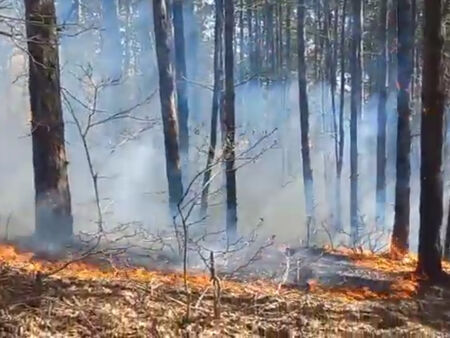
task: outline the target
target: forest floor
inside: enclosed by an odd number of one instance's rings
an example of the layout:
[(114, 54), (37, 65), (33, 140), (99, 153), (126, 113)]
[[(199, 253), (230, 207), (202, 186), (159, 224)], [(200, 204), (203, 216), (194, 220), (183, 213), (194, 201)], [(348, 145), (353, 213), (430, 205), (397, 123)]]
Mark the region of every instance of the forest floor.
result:
[[(183, 274), (140, 269), (103, 269), (87, 263), (75, 263), (53, 276), (43, 277), (55, 263), (35, 260), (32, 254), (20, 253), (10, 245), (0, 245), (0, 337), (135, 337), (224, 336), (305, 337), (450, 337), (450, 289), (446, 286), (431, 286), (420, 280), (413, 273), (416, 258), (410, 256), (401, 261), (392, 261), (388, 257), (362, 253), (336, 252), (326, 253), (331, 257), (349, 262), (356, 270), (369, 271), (390, 276), (392, 281), (387, 289), (382, 290), (376, 285), (372, 288), (370, 284), (358, 285), (355, 281), (338, 283), (332, 287), (313, 279), (307, 281), (306, 287), (260, 279), (221, 281), (219, 319), (214, 317), (214, 289), (208, 276), (199, 274), (188, 275), (189, 297), (185, 291)], [(190, 316), (186, 318), (188, 298), (190, 306)], [(450, 270), (450, 264), (445, 263), (445, 269)]]

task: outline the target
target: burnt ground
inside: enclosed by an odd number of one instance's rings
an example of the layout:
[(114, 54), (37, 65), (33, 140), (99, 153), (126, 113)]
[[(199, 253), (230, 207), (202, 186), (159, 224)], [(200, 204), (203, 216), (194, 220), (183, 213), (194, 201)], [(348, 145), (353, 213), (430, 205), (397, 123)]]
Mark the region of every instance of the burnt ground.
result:
[[(38, 277), (37, 270), (46, 269), (45, 264), (37, 266), (31, 260), (11, 258), (0, 262), (0, 337), (156, 337), (203, 336), (329, 337), (450, 337), (450, 288), (443, 286), (432, 286), (419, 281), (417, 290), (412, 291), (406, 288), (400, 292), (393, 285), (411, 282), (407, 264), (391, 263), (400, 271), (388, 272), (389, 260), (375, 258), (354, 260), (334, 254), (320, 254), (316, 256), (298, 252), (289, 257), (291, 262), (303, 259), (303, 264), (289, 263), (300, 268), (289, 269), (287, 279), (285, 272), (276, 282), (241, 276), (233, 281), (221, 280), (220, 305), (220, 318), (214, 318), (214, 293), (208, 276), (192, 275), (188, 278), (190, 297), (185, 291), (181, 274), (152, 272), (141, 269), (133, 270), (103, 271), (91, 266), (75, 265), (54, 276), (46, 278)], [(190, 317), (186, 318), (187, 303), (190, 303)], [(305, 276), (310, 272), (312, 278), (298, 277), (299, 271)], [(280, 270), (286, 272), (286, 265), (281, 265)]]

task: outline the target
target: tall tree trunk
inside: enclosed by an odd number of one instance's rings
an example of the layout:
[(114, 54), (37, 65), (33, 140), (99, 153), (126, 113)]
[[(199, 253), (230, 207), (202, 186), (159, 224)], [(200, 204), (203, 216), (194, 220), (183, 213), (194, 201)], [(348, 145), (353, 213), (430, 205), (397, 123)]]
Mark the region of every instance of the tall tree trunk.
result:
[(25, 0), (26, 28), (29, 58), (29, 86), (31, 117), (31, 124), (35, 195), (35, 229), (37, 238), (48, 243), (62, 244), (70, 240), (73, 233), (73, 220), (71, 210), (71, 200), (67, 169), (68, 164), (65, 147), (64, 126), (62, 106), (60, 92), (60, 78), (58, 44), (55, 10), (54, 2), (49, 0)]
[(234, 5), (233, 0), (225, 0), (225, 94), (224, 113), (225, 141), (225, 149), (226, 183), (227, 201), (226, 224), (227, 236), (230, 241), (234, 240), (237, 235), (237, 211), (236, 188), (235, 153), (235, 102), (234, 79), (234, 66), (233, 43), (234, 19)]
[(262, 34), (263, 34), (261, 30), (261, 15), (262, 17), (261, 11), (259, 7), (255, 8), (255, 63), (256, 67), (255, 68), (255, 72), (259, 74), (261, 71), (263, 63), (262, 48), (263, 39)]
[(282, 2), (277, 3), (277, 24), (278, 30), (277, 28), (278, 36), (278, 43), (276, 47), (277, 53), (277, 76), (281, 78), (282, 77), (283, 61), (283, 9)]
[(123, 53), (120, 34), (116, 0), (102, 0), (101, 4), (102, 6), (103, 26), (102, 39), (103, 43), (102, 50), (102, 63), (105, 68), (104, 71), (106, 72), (105, 76), (115, 79), (120, 79), (122, 72)]
[(411, 0), (402, 0), (398, 2), (397, 14), (398, 30), (398, 81), (398, 101), (397, 105), (398, 115), (397, 138), (396, 182), (395, 195), (395, 216), (391, 247), (393, 253), (403, 254), (408, 251), (409, 245), (410, 192), (410, 175), (411, 171), (410, 164), (411, 133), (410, 128), (410, 94), (411, 80), (413, 68), (412, 59), (413, 39), (411, 25)]
[(387, 64), (388, 60), (387, 49), (387, 0), (381, 0), (380, 7), (380, 16), (378, 30), (378, 43), (379, 53), (377, 63), (377, 86), (379, 98), (378, 99), (378, 112), (377, 117), (378, 121), (377, 132), (377, 167), (376, 190), (376, 220), (377, 228), (381, 229), (385, 227), (386, 184), (386, 124), (387, 118), (386, 113), (387, 91), (386, 85), (387, 75)]
[(443, 214), (443, 198), (442, 175), (441, 169), (442, 162), (444, 100), (441, 77), (442, 65), (442, 52), (443, 40), (441, 34), (441, 0), (426, 1), (424, 13), (425, 20), (424, 29), (424, 47), (422, 101), (421, 144), (421, 179), (420, 212), (419, 251), (418, 271), (433, 279), (441, 278), (442, 274), (440, 231)]
[(359, 237), (358, 201), (358, 134), (357, 125), (361, 110), (362, 92), (361, 55), (361, 0), (352, 0), (352, 31), (351, 54), (351, 110), (350, 133), (350, 191), (350, 215), (352, 239), (355, 244)]
[[(338, 119), (336, 107), (336, 89), (337, 85), (336, 80), (337, 58), (338, 42), (338, 22), (339, 4), (340, 3), (336, 2), (336, 6), (334, 11), (333, 36), (333, 46), (332, 55), (330, 59), (330, 88), (331, 102), (333, 122), (334, 145), (336, 168), (336, 178), (339, 176), (339, 142)], [(341, 207), (336, 202), (335, 206), (334, 225), (335, 230), (339, 228), (340, 219), (340, 211), (337, 209)], [(336, 179), (336, 192), (339, 190), (340, 181)]]
[(286, 18), (285, 22), (286, 36), (286, 51), (284, 59), (285, 59), (287, 76), (289, 77), (289, 73), (292, 65), (291, 62), (291, 19), (292, 11), (291, 2), (287, 2), (286, 5)]
[(307, 229), (307, 236), (306, 241), (308, 246), (310, 245), (312, 232), (314, 208), (313, 185), (313, 174), (311, 164), (309, 142), (309, 112), (307, 91), (306, 74), (305, 51), (304, 25), (305, 13), (305, 4), (304, 0), (298, 0), (297, 13), (298, 67), (299, 106), (300, 110), (301, 138), (301, 147), (303, 171), (303, 178), (305, 201), (305, 209), (307, 218), (306, 223)]
[(416, 37), (415, 31), (416, 33), (417, 19), (417, 1), (415, 0), (411, 0), (411, 33), (413, 38), (412, 45), (413, 43), (412, 52), (412, 77), (410, 94), (410, 98), (413, 102), (413, 110), (414, 112), (415, 102), (416, 104), (415, 95), (415, 89), (416, 79), (417, 75), (415, 66), (415, 60), (417, 56), (416, 49), (416, 40), (415, 35)]
[(336, 227), (338, 231), (342, 230), (341, 207), (341, 181), (343, 162), (345, 137), (344, 132), (344, 119), (345, 97), (345, 54), (346, 48), (345, 40), (346, 42), (345, 30), (346, 16), (347, 4), (347, 0), (343, 0), (342, 17), (341, 30), (340, 53), (340, 63), (341, 67), (340, 82), (340, 92), (339, 125), (339, 143), (338, 152), (339, 154), (337, 164), (336, 203), (336, 218), (337, 222)]
[(213, 164), (215, 156), (217, 140), (217, 128), (219, 111), (221, 108), (221, 104), (223, 92), (223, 31), (224, 27), (223, 8), (223, 0), (215, 0), (215, 17), (214, 52), (214, 88), (212, 102), (211, 127), (210, 134), (210, 145), (209, 145), (207, 161), (204, 177), (201, 201), (201, 214), (205, 215), (207, 210), (209, 189)]
[(179, 138), (180, 150), (183, 160), (183, 169), (187, 169), (187, 163), (189, 147), (189, 129), (188, 125), (189, 115), (188, 97), (186, 80), (187, 76), (186, 66), (185, 45), (184, 29), (183, 6), (183, 0), (174, 0), (172, 5), (174, 26), (175, 48), (175, 61), (176, 77), (177, 99), (177, 103), (179, 123)]
[(166, 163), (166, 173), (168, 181), (169, 198), (169, 202), (172, 214), (176, 214), (177, 210), (177, 206), (182, 196), (183, 191), (178, 138), (178, 120), (175, 99), (175, 87), (174, 72), (171, 55), (171, 49), (173, 45), (172, 36), (172, 26), (165, 0), (154, 0), (153, 3), (154, 28), (157, 60), (159, 73), (159, 86), (161, 110), (163, 125), (165, 145)]

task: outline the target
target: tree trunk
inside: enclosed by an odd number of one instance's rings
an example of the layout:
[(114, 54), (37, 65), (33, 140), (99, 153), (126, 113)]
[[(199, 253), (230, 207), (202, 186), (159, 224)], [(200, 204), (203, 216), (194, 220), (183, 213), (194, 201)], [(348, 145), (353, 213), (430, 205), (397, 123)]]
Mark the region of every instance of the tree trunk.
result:
[(219, 111), (221, 108), (221, 104), (223, 92), (223, 31), (224, 27), (223, 8), (223, 0), (215, 0), (215, 18), (214, 57), (214, 88), (212, 102), (211, 127), (210, 134), (210, 143), (203, 183), (203, 187), (201, 201), (201, 214), (204, 216), (207, 210), (209, 189), (213, 164), (215, 156), (217, 140), (217, 127)]
[(379, 50), (377, 72), (378, 101), (377, 114), (378, 123), (377, 140), (377, 167), (376, 190), (376, 223), (378, 229), (383, 229), (385, 225), (386, 185), (386, 124), (387, 118), (386, 113), (387, 91), (386, 85), (387, 75), (387, 28), (387, 0), (381, 0), (380, 7), (380, 17), (378, 29), (378, 45)]
[(255, 73), (260, 74), (262, 68), (263, 60), (262, 49), (262, 45), (263, 39), (261, 29), (261, 11), (258, 7), (255, 10), (255, 65), (256, 65), (255, 69)]
[(356, 243), (359, 238), (358, 200), (358, 136), (357, 125), (361, 110), (362, 93), (361, 89), (362, 85), (361, 64), (361, 0), (352, 0), (352, 23), (351, 60), (351, 110), (350, 133), (350, 191), (350, 212), (351, 230), (353, 243)]
[(442, 163), (443, 130), (444, 100), (441, 77), (442, 65), (442, 52), (443, 40), (441, 34), (441, 0), (425, 1), (424, 20), (424, 47), (422, 101), (421, 144), (421, 185), (420, 208), (419, 254), (418, 271), (433, 279), (439, 279), (442, 275), (440, 232), (443, 214), (443, 198), (442, 175), (441, 169)]
[(340, 53), (341, 76), (340, 77), (341, 84), (340, 85), (340, 99), (339, 122), (339, 140), (338, 153), (339, 153), (337, 165), (337, 172), (336, 195), (336, 221), (337, 219), (336, 229), (339, 231), (343, 229), (342, 225), (341, 212), (341, 179), (343, 163), (345, 137), (344, 132), (344, 124), (345, 92), (345, 53), (346, 47), (345, 40), (346, 42), (345, 29), (346, 16), (347, 4), (347, 0), (343, 0), (342, 17), (341, 30)]
[(411, 133), (410, 128), (410, 118), (411, 114), (409, 104), (411, 80), (413, 68), (412, 59), (413, 39), (411, 25), (411, 0), (398, 1), (397, 15), (398, 29), (398, 64), (397, 68), (398, 72), (398, 101), (397, 105), (398, 115), (397, 138), (396, 182), (395, 195), (395, 216), (391, 247), (392, 253), (401, 255), (407, 252), (409, 247), (409, 242), (410, 194), (410, 175), (411, 171), (410, 164)]
[(54, 2), (49, 0), (25, 0), (26, 28), (29, 58), (29, 86), (31, 117), (35, 196), (35, 229), (37, 238), (48, 243), (62, 244), (70, 240), (73, 233), (73, 220), (71, 210), (71, 200), (67, 170), (68, 164), (65, 147), (64, 126), (62, 106), (60, 92), (60, 78), (57, 31)]
[(153, 3), (154, 28), (157, 60), (159, 73), (159, 86), (161, 109), (164, 133), (166, 161), (166, 173), (168, 181), (169, 198), (169, 202), (172, 214), (176, 214), (177, 210), (177, 206), (182, 196), (183, 191), (178, 138), (178, 121), (175, 100), (175, 87), (174, 74), (171, 53), (171, 49), (173, 45), (172, 36), (172, 26), (165, 0), (154, 0)]
[(102, 40), (103, 44), (102, 49), (102, 64), (107, 77), (114, 79), (120, 79), (122, 72), (123, 54), (117, 12), (116, 0), (101, 0), (102, 9), (103, 23)]
[(233, 43), (234, 19), (234, 5), (233, 0), (225, 0), (225, 95), (224, 114), (225, 140), (225, 151), (224, 151), (226, 170), (226, 181), (227, 203), (226, 224), (227, 236), (229, 241), (233, 241), (237, 235), (237, 211), (236, 188), (235, 153), (235, 102), (234, 79), (234, 66)]
[(298, 0), (297, 14), (298, 54), (298, 76), (299, 98), (301, 133), (301, 147), (303, 171), (303, 178), (305, 201), (307, 236), (306, 241), (308, 246), (310, 245), (312, 232), (314, 208), (313, 185), (313, 174), (311, 164), (309, 142), (309, 112), (307, 91), (306, 74), (305, 51), (304, 25), (305, 11), (305, 4), (304, 0)]
[(172, 5), (174, 26), (175, 48), (175, 61), (176, 77), (177, 99), (177, 103), (179, 123), (179, 137), (180, 151), (184, 159), (183, 162), (183, 169), (187, 169), (187, 163), (189, 147), (189, 127), (188, 129), (189, 112), (187, 88), (186, 78), (187, 78), (186, 64), (185, 47), (184, 27), (183, 8), (183, 0), (174, 0)]
[(291, 62), (291, 16), (292, 10), (291, 3), (287, 1), (286, 6), (286, 18), (285, 22), (286, 36), (286, 51), (284, 59), (285, 59), (287, 76), (289, 77), (289, 73), (292, 65)]
[(277, 3), (277, 40), (278, 42), (276, 46), (277, 54), (277, 76), (280, 77), (282, 76), (283, 60), (283, 17), (283, 13), (282, 2)]

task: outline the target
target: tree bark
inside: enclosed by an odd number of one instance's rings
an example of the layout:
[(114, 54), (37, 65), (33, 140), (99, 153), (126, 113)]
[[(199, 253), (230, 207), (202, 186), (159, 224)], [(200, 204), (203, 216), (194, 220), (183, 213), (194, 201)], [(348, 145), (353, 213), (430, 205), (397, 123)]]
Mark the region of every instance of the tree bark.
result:
[(225, 149), (224, 154), (225, 158), (226, 174), (227, 209), (226, 216), (226, 229), (228, 240), (233, 241), (237, 235), (237, 210), (236, 187), (235, 152), (235, 102), (234, 79), (234, 59), (233, 50), (234, 16), (234, 5), (233, 0), (225, 0), (225, 93), (224, 116), (225, 138)]
[(223, 8), (223, 0), (215, 0), (215, 14), (214, 55), (214, 88), (212, 102), (211, 127), (210, 134), (210, 145), (209, 145), (207, 161), (204, 177), (201, 201), (201, 214), (204, 216), (207, 210), (209, 189), (213, 164), (215, 156), (217, 140), (217, 128), (219, 111), (221, 108), (221, 104), (223, 92), (223, 31), (224, 27)]
[(441, 0), (426, 1), (424, 13), (425, 20), (424, 29), (424, 44), (422, 104), (421, 141), (421, 179), (420, 212), (419, 251), (418, 271), (433, 279), (440, 279), (443, 274), (442, 269), (441, 254), (440, 231), (443, 214), (442, 157), (443, 134), (444, 98), (442, 87), (441, 73), (442, 69), (442, 52), (443, 40), (441, 34)]
[(35, 233), (38, 240), (50, 243), (62, 244), (70, 241), (73, 233), (73, 221), (71, 209), (71, 199), (67, 169), (68, 164), (65, 145), (63, 113), (60, 92), (60, 79), (58, 42), (54, 1), (50, 0), (25, 0), (26, 32), (28, 40), (29, 66), (29, 86), (31, 117), (31, 124), (35, 195)]
[(413, 40), (411, 25), (411, 0), (398, 1), (397, 13), (398, 31), (398, 64), (397, 68), (398, 72), (398, 88), (397, 107), (398, 115), (397, 138), (396, 180), (395, 197), (395, 215), (391, 246), (392, 253), (401, 255), (407, 252), (409, 248), (409, 244), (410, 192), (410, 176), (411, 172), (410, 163), (411, 134), (410, 127), (410, 96), (411, 80), (413, 68), (412, 60)]
[(313, 185), (313, 174), (311, 166), (309, 139), (309, 112), (307, 91), (306, 74), (305, 51), (304, 25), (305, 11), (305, 4), (304, 0), (298, 0), (297, 13), (298, 67), (299, 106), (300, 110), (301, 142), (301, 147), (303, 171), (303, 178), (305, 201), (307, 235), (306, 240), (308, 246), (310, 245), (312, 232), (314, 208)]
[(376, 190), (376, 220), (377, 228), (381, 229), (385, 227), (386, 184), (386, 126), (387, 118), (386, 113), (387, 91), (386, 85), (387, 77), (387, 65), (388, 61), (387, 48), (387, 0), (381, 0), (380, 7), (380, 16), (378, 30), (378, 45), (379, 50), (377, 71), (378, 103), (377, 111), (378, 110), (377, 118), (378, 122), (377, 129), (377, 167)]
[(165, 0), (154, 0), (153, 3), (154, 28), (157, 60), (159, 73), (159, 87), (162, 119), (163, 125), (165, 145), (166, 165), (166, 173), (168, 181), (169, 199), (170, 208), (173, 215), (177, 213), (177, 206), (182, 196), (183, 191), (178, 138), (178, 121), (175, 100), (175, 88), (174, 73), (171, 55), (171, 49), (173, 45), (172, 36), (172, 26)]
[(362, 93), (361, 56), (361, 0), (352, 0), (352, 30), (351, 53), (350, 62), (351, 60), (351, 104), (350, 139), (350, 199), (350, 215), (352, 239), (355, 244), (359, 237), (358, 201), (358, 134), (357, 125), (361, 110)]
[(180, 151), (184, 160), (183, 166), (186, 170), (189, 148), (189, 126), (188, 128), (189, 112), (188, 99), (186, 78), (187, 78), (184, 29), (183, 6), (183, 0), (174, 0), (172, 6), (174, 27), (175, 47), (176, 89), (177, 87), (177, 102), (179, 125), (179, 135)]
[(244, 56), (244, 26), (244, 4), (243, 0), (239, 0), (239, 76), (241, 80), (244, 78), (245, 69)]

